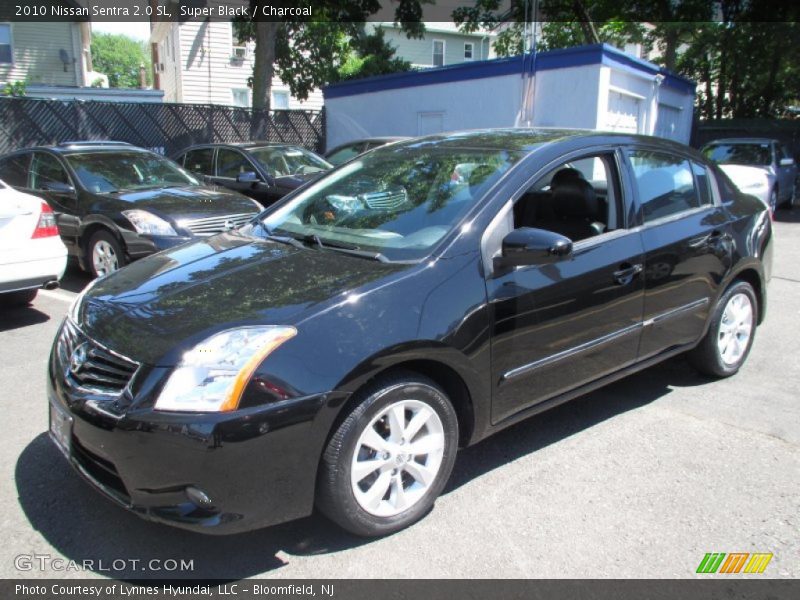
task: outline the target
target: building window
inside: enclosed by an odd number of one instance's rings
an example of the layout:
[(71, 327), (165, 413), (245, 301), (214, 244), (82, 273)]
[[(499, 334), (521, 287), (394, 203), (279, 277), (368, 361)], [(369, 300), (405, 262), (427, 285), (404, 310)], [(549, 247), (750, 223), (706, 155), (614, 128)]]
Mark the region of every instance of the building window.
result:
[(0, 63), (13, 63), (13, 54), (11, 32), (11, 25), (7, 23), (2, 23), (0, 26)]
[(442, 40), (433, 40), (433, 66), (437, 67), (445, 65), (445, 42)]
[(272, 94), (271, 110), (284, 110), (289, 108), (289, 91), (273, 91)]
[(237, 89), (235, 88), (231, 90), (232, 96), (233, 105), (239, 107), (250, 107), (250, 90), (246, 88), (242, 89)]
[(464, 61), (472, 61), (474, 58), (474, 43), (470, 42), (465, 42), (464, 47)]

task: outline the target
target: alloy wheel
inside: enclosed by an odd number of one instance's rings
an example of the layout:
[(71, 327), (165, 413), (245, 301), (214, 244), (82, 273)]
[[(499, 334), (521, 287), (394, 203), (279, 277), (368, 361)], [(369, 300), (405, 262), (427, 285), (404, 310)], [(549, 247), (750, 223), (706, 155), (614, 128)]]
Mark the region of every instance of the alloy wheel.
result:
[(98, 277), (110, 274), (119, 269), (119, 260), (116, 251), (110, 243), (101, 239), (96, 242), (92, 249), (92, 261), (94, 269)]
[(754, 314), (752, 302), (746, 294), (738, 293), (731, 296), (726, 305), (719, 326), (717, 345), (723, 363), (729, 366), (736, 364), (741, 360), (747, 349), (754, 325)]
[(359, 437), (354, 450), (351, 467), (351, 487), (355, 498), (361, 508), (373, 516), (389, 517), (402, 513), (421, 500), (436, 479), (442, 464), (445, 444), (445, 438), (443, 424), (437, 412), (426, 403), (416, 400), (403, 400), (388, 406), (372, 419)]

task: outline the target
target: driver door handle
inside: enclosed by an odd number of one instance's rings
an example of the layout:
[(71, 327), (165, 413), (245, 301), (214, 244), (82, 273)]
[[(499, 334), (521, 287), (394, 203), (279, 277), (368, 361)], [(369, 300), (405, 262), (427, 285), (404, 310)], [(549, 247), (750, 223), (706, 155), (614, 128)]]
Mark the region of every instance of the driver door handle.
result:
[(613, 273), (614, 282), (619, 285), (627, 285), (631, 283), (635, 277), (643, 271), (643, 265), (638, 263), (637, 264), (623, 263), (618, 270)]

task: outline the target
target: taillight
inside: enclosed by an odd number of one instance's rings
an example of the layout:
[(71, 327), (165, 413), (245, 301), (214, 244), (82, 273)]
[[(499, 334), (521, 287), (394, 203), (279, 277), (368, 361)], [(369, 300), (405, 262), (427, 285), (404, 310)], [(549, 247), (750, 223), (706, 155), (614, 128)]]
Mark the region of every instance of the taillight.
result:
[(49, 205), (42, 201), (41, 206), (41, 212), (39, 220), (35, 229), (32, 235), (32, 239), (51, 237), (58, 235), (58, 230), (56, 222), (55, 215)]

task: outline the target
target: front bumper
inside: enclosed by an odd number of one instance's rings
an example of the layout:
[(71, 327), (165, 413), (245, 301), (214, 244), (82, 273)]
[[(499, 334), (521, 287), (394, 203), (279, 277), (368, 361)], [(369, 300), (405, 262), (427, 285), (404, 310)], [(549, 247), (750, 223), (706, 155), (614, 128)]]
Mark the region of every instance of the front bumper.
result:
[[(165, 413), (148, 408), (119, 410), (122, 400), (99, 399), (90, 392), (77, 391), (70, 386), (57, 352), (52, 353), (48, 379), (48, 397), (53, 408), (72, 422), (63, 437), (68, 440), (65, 453), (69, 462), (85, 480), (111, 500), (146, 519), (204, 533), (217, 534), (238, 533), (307, 516), (312, 512), (317, 465), (330, 423), (327, 406), (338, 395), (326, 394), (280, 401), (274, 404), (222, 414)], [(189, 488), (202, 491), (210, 501), (201, 503)]]
[(198, 239), (194, 237), (181, 235), (177, 236), (159, 236), (143, 235), (133, 232), (123, 230), (122, 233), (128, 255), (133, 260)]

